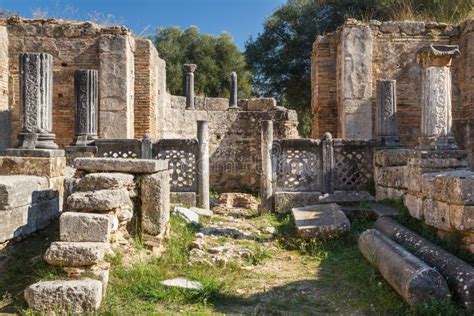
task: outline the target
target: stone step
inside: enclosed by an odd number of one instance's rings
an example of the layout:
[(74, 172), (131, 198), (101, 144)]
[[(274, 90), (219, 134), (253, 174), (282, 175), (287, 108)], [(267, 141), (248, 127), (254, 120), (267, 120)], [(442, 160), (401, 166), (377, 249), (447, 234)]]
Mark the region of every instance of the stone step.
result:
[(324, 204), (291, 209), (294, 218), (298, 236), (305, 239), (315, 238), (320, 239), (330, 239), (338, 237), (350, 230), (350, 222), (338, 205), (334, 203)]
[(122, 173), (90, 173), (81, 178), (77, 185), (77, 191), (92, 191), (110, 189), (114, 189), (127, 188), (131, 189), (134, 188), (134, 176), (130, 174)]
[(92, 279), (85, 279), (83, 280), (66, 280), (42, 281), (31, 285), (25, 289), (24, 296), (30, 308), (36, 311), (53, 311), (58, 308), (63, 311), (67, 311), (77, 313), (85, 313), (95, 311), (99, 309), (102, 299), (102, 282)]
[(155, 173), (161, 171), (168, 170), (168, 162), (164, 160), (150, 159), (134, 159), (112, 158), (76, 158), (74, 162), (76, 169), (94, 172), (120, 172), (136, 174), (149, 173)]
[(348, 218), (353, 219), (371, 219), (375, 220), (381, 217), (387, 216), (390, 217), (394, 217), (399, 215), (399, 211), (392, 207), (379, 203), (368, 202), (368, 203), (361, 205), (342, 205), (340, 206), (342, 210)]
[(374, 197), (367, 192), (365, 191), (361, 191), (357, 192), (337, 192), (330, 194), (325, 194), (319, 197), (319, 203), (350, 203), (368, 201), (375, 201)]
[(133, 204), (130, 198), (129, 192), (125, 189), (121, 189), (119, 190), (104, 190), (81, 192), (76, 192), (68, 197), (67, 202), (69, 209), (74, 211), (91, 212), (106, 212), (115, 210), (121, 208), (133, 209)]
[(45, 253), (44, 258), (50, 265), (70, 267), (89, 266), (102, 262), (106, 253), (109, 249), (109, 245), (107, 243), (91, 242), (64, 242), (53, 242)]
[(118, 219), (113, 215), (106, 215), (90, 213), (74, 212), (66, 212), (61, 215), (60, 220), (60, 240), (70, 242), (107, 242), (110, 240), (111, 234), (114, 228), (117, 229), (118, 225)]

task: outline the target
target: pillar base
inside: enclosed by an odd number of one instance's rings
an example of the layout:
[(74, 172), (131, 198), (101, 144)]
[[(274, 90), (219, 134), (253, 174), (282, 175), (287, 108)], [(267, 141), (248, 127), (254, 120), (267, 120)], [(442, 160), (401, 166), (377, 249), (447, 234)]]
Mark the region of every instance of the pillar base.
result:
[(84, 135), (77, 135), (76, 138), (74, 145), (75, 146), (88, 146), (90, 145), (98, 138), (96, 134), (86, 134)]
[(388, 147), (393, 148), (400, 147), (400, 138), (397, 136), (382, 136), (379, 138), (382, 147)]
[(20, 133), (19, 137), (21, 142), (20, 148), (25, 149), (58, 149), (59, 147), (55, 142), (55, 134), (51, 133)]
[(454, 137), (451, 135), (447, 136), (431, 137), (419, 137), (418, 142), (419, 140), (419, 144), (416, 148), (416, 149), (421, 150), (458, 150), (459, 148), (456, 144)]

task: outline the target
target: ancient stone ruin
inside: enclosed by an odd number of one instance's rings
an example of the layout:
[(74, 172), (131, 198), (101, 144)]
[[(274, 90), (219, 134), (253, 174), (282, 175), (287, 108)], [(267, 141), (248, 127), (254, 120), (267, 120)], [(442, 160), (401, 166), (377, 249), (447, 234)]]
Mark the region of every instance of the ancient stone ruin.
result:
[[(452, 293), (465, 309), (474, 309), (474, 271), (472, 266), (397, 222), (398, 211), (384, 204), (388, 200), (401, 200), (411, 216), (435, 230), (440, 237), (460, 235), (464, 249), (474, 254), (474, 127), (472, 66), (474, 19), (455, 26), (442, 24), (405, 22), (363, 23), (350, 20), (335, 32), (316, 39), (312, 58), (313, 139), (299, 138), (296, 112), (277, 105), (273, 98), (238, 99), (237, 73), (229, 73), (230, 98), (213, 98), (195, 95), (194, 77), (200, 75), (196, 64), (183, 64), (185, 96), (173, 96), (166, 91), (166, 66), (151, 41), (133, 36), (128, 28), (58, 20), (29, 20), (16, 17), (0, 21), (0, 222), (0, 247), (19, 242), (59, 218), (59, 240), (52, 241), (43, 258), (49, 265), (58, 267), (68, 275), (63, 279), (36, 282), (25, 289), (24, 296), (30, 308), (36, 311), (60, 310), (77, 313), (98, 311), (106, 292), (110, 268), (107, 258), (128, 247), (136, 237), (155, 256), (163, 255), (170, 232), (170, 212), (198, 226), (200, 218), (231, 211), (264, 214), (291, 214), (299, 242), (343, 238), (352, 228), (354, 217), (377, 221), (357, 238), (360, 251), (409, 306), (442, 300)], [(191, 251), (203, 256), (205, 235), (250, 237), (231, 229), (208, 227), (197, 233)], [(165, 285), (183, 284), (196, 290), (202, 287), (196, 282), (179, 279), (163, 281)], [(222, 247), (211, 247), (212, 260), (226, 263)], [(211, 189), (221, 193), (219, 200), (210, 195)], [(259, 192), (259, 201), (245, 191)]]

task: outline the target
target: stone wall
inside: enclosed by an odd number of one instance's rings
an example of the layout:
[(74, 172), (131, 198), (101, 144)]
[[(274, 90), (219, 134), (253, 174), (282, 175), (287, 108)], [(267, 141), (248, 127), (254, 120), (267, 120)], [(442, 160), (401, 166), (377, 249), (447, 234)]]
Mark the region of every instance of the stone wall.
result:
[(239, 109), (229, 109), (229, 100), (225, 98), (215, 98), (195, 97), (195, 110), (185, 110), (186, 97), (176, 96), (169, 96), (165, 109), (163, 129), (160, 133), (162, 138), (196, 138), (197, 120), (207, 120), (209, 125), (210, 169), (210, 187), (222, 192), (243, 189), (258, 190), (260, 181), (261, 160), (260, 143), (261, 120), (273, 120), (275, 138), (297, 138), (297, 116), (295, 111), (276, 106), (275, 99), (261, 99), (239, 100)]
[[(333, 33), (317, 38), (313, 46), (312, 65), (312, 86), (313, 138), (319, 138), (326, 132), (330, 132), (339, 137), (350, 137), (357, 136), (358, 130), (368, 126), (366, 120), (356, 120), (355, 126), (343, 120), (347, 115), (349, 97), (364, 81), (364, 86), (371, 85), (372, 91), (364, 91), (364, 97), (371, 100), (372, 106), (370, 110), (367, 106), (364, 113), (372, 112), (372, 127), (375, 119), (376, 79), (397, 79), (398, 123), (402, 145), (411, 146), (415, 145), (420, 134), (421, 112), (421, 66), (416, 60), (417, 51), (431, 43), (444, 44), (459, 44), (462, 57), (453, 61), (452, 96), (454, 128), (456, 138), (459, 144), (468, 150), (470, 162), (474, 166), (473, 154), (472, 129), (474, 118), (472, 107), (474, 96), (474, 82), (472, 78), (474, 35), (474, 19), (454, 26), (441, 23), (405, 22), (383, 22), (373, 21), (366, 25), (350, 19), (346, 24)], [(369, 66), (356, 57), (362, 54), (366, 62), (371, 62), (371, 74), (366, 73)], [(359, 80), (350, 76), (362, 76), (362, 74), (371, 76)], [(355, 56), (348, 50), (353, 46), (358, 52)], [(372, 44), (370, 45), (369, 37), (365, 32), (371, 32)], [(348, 86), (348, 79), (354, 84)], [(341, 56), (345, 51), (347, 56)]]

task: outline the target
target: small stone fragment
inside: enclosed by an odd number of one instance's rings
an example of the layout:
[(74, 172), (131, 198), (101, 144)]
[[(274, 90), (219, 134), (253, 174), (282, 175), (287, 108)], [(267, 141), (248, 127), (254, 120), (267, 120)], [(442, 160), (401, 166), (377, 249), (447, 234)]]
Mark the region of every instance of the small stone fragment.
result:
[(192, 211), (192, 210), (182, 207), (176, 206), (174, 211), (175, 211), (176, 214), (182, 218), (188, 223), (197, 224), (199, 223), (199, 215)]
[(196, 281), (191, 281), (184, 278), (174, 278), (176, 279), (171, 279), (162, 281), (161, 284), (165, 285), (165, 286), (182, 288), (187, 289), (196, 290), (200, 290), (203, 288), (202, 284)]

